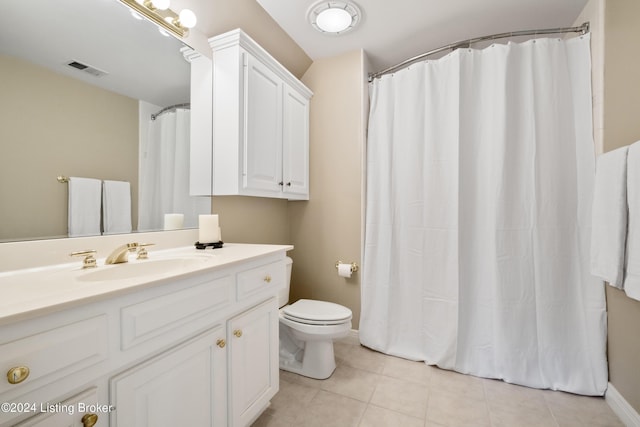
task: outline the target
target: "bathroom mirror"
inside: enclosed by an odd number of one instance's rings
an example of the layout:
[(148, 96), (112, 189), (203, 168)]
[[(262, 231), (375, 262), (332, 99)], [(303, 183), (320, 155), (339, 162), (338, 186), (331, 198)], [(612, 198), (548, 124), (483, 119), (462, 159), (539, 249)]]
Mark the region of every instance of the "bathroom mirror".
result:
[(161, 34), (157, 26), (145, 20), (136, 20), (128, 8), (116, 0), (1, 0), (0, 5), (0, 92), (0, 129), (2, 153), (0, 162), (0, 242), (61, 237), (67, 237), (67, 184), (57, 182), (58, 175), (88, 177), (106, 180), (130, 181), (132, 191), (132, 222), (136, 231), (138, 207), (138, 145), (145, 132), (144, 120), (152, 113), (168, 106), (189, 102), (190, 67), (180, 51), (184, 44), (171, 36)]

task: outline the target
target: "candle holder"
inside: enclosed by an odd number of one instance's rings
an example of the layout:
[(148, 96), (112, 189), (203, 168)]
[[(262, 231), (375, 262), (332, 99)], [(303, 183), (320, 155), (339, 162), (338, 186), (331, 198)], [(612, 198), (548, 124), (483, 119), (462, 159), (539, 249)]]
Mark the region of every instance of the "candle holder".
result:
[(197, 242), (195, 244), (196, 249), (203, 250), (207, 248), (207, 247), (211, 247), (212, 249), (221, 248), (223, 247), (223, 243), (222, 241), (218, 241), (218, 242), (205, 243)]

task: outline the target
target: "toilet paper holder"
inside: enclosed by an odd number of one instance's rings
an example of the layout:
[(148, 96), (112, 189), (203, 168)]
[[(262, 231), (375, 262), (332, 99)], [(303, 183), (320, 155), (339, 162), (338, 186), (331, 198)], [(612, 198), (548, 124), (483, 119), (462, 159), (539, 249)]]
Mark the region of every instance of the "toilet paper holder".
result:
[[(351, 273), (355, 273), (359, 270), (359, 266), (354, 262), (352, 262), (351, 264), (350, 262), (351, 268)], [(340, 260), (335, 263), (335, 268), (338, 269), (340, 264), (344, 264), (343, 261)]]

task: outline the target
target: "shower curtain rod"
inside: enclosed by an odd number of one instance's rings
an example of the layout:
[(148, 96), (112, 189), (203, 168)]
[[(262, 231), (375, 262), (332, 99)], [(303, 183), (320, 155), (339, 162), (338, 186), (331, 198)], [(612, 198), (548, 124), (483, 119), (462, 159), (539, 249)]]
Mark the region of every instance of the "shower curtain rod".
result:
[(151, 114), (151, 120), (155, 120), (158, 116), (168, 111), (177, 109), (178, 108), (186, 108), (184, 109), (190, 108), (190, 103), (184, 103), (180, 104), (177, 104), (163, 108), (158, 112), (154, 114)]
[(574, 32), (583, 34), (589, 33), (590, 23), (585, 21), (581, 26), (533, 30), (527, 30), (494, 34), (486, 36), (478, 37), (456, 42), (427, 52), (411, 58), (378, 72), (369, 74), (368, 81), (371, 82), (375, 79), (398, 70), (406, 67), (418, 61), (427, 57), (450, 49), (453, 50), (460, 48), (467, 48), (472, 44), (483, 41), (514, 37), (519, 36), (531, 36)]

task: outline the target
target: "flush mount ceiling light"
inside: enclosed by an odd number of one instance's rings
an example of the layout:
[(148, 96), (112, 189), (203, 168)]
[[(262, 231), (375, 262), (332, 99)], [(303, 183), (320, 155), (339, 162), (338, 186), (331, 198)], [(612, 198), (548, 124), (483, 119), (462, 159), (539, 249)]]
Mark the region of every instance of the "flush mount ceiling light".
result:
[(351, 2), (339, 1), (321, 1), (312, 6), (309, 10), (307, 16), (310, 23), (315, 29), (325, 34), (343, 34), (353, 29), (361, 21), (361, 12), (357, 5)]

